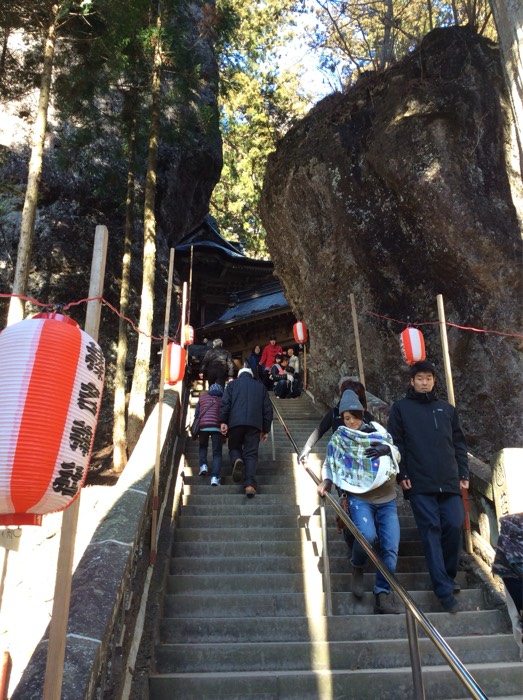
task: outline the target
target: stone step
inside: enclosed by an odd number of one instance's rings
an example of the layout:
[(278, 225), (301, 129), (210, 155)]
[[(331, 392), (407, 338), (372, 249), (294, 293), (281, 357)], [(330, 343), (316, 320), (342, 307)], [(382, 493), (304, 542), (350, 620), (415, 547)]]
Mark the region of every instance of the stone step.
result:
[[(228, 593), (233, 592), (241, 594), (267, 593), (267, 580), (265, 576), (260, 576), (249, 573), (223, 573), (218, 570), (212, 578), (205, 574), (178, 573), (176, 560), (172, 565), (173, 570), (167, 579), (166, 590), (169, 594), (182, 593), (189, 593), (203, 595)], [(302, 592), (307, 589), (308, 583), (300, 568), (299, 573), (275, 573), (271, 571), (270, 586), (272, 591), (289, 592)], [(397, 577), (402, 586), (407, 590), (432, 590), (430, 578), (426, 573), (399, 573)], [(350, 574), (336, 574), (331, 577), (332, 592), (350, 592), (351, 578)], [(364, 574), (364, 586), (366, 590), (371, 591), (374, 585), (375, 577), (374, 573)], [(462, 587), (466, 588), (465, 573), (461, 572), (456, 578)]]
[[(166, 595), (164, 615), (168, 617), (214, 617), (233, 618), (237, 617), (304, 616), (312, 606), (312, 614), (323, 614), (322, 592), (314, 593), (315, 597), (312, 601), (301, 593), (284, 592), (258, 593), (254, 596), (236, 594), (233, 587), (230, 593), (221, 595), (203, 595), (196, 593), (178, 593), (174, 595)], [(333, 611), (334, 615), (370, 615), (374, 609), (374, 595), (367, 591), (359, 601), (350, 592), (332, 594)], [(460, 604), (463, 611), (472, 611), (486, 608), (483, 591), (479, 589), (468, 589), (460, 592)], [(409, 591), (410, 595), (424, 613), (443, 611), (441, 604), (431, 591)]]
[[(286, 489), (290, 491), (295, 490), (296, 485), (310, 489), (310, 493), (315, 494), (316, 490), (316, 486), (312, 480), (308, 475), (295, 476), (293, 472), (289, 470), (280, 469), (270, 473), (261, 469), (256, 471), (256, 480), (260, 488), (266, 485), (279, 485), (282, 490)], [(199, 468), (195, 467), (193, 474), (186, 477), (185, 482), (191, 485), (204, 485), (209, 479), (209, 477), (198, 477)], [(233, 485), (231, 466), (222, 469), (221, 476), (226, 481), (227, 485)], [(243, 493), (241, 485), (238, 485), (238, 493)], [(262, 489), (258, 495), (263, 495)]]
[(320, 521), (320, 515), (302, 516), (291, 516), (281, 515), (275, 520), (259, 514), (254, 510), (255, 504), (255, 499), (251, 500), (243, 498), (247, 506), (253, 505), (253, 509), (245, 508), (245, 514), (237, 516), (205, 516), (199, 515), (189, 516), (181, 515), (180, 520), (184, 528), (202, 528), (211, 529), (224, 527), (227, 528), (264, 528), (273, 529), (278, 528), (315, 527), (319, 527)]
[[(180, 518), (180, 528), (234, 528), (238, 529), (243, 527), (281, 528), (310, 528), (319, 527), (320, 521), (320, 515), (281, 515), (272, 519), (258, 513), (255, 504), (256, 499), (247, 499), (243, 496), (243, 502), (247, 504), (243, 513), (237, 516), (220, 515), (216, 516), (198, 515), (187, 516), (182, 514)], [(329, 536), (338, 537), (333, 526), (329, 531)]]
[[(240, 529), (236, 527), (226, 528), (227, 527), (217, 528), (211, 532), (206, 528), (192, 527), (185, 527), (185, 521), (182, 516), (180, 520), (180, 527), (175, 531), (176, 542), (203, 541), (215, 542), (220, 541), (236, 541), (245, 539), (253, 542), (271, 539), (286, 539), (290, 541), (301, 540), (304, 527), (280, 527), (274, 528), (268, 539), (266, 528), (251, 527), (247, 529)], [(329, 546), (330, 553), (345, 551), (346, 545), (341, 534), (338, 534), (336, 528), (328, 528)], [(416, 541), (418, 529), (402, 527), (402, 538), (406, 541)], [(311, 523), (308, 531), (313, 532), (316, 539), (321, 539), (321, 531), (319, 527), (315, 529)], [(400, 524), (405, 520), (400, 515)], [(404, 531), (407, 535), (403, 538)]]
[[(261, 443), (256, 477), (259, 487), (255, 500), (245, 499), (242, 486), (233, 483), (227, 445), (223, 449), (222, 487), (210, 488), (209, 479), (198, 477), (198, 444), (187, 439), (183, 469), (184, 491), (176, 526), (169, 574), (166, 578), (155, 664), (156, 673), (150, 676), (148, 700), (224, 698), (242, 700), (410, 700), (414, 697), (404, 607), (398, 598), (399, 615), (374, 615), (374, 567), (369, 565), (364, 576), (365, 593), (360, 600), (352, 596), (349, 551), (342, 535), (337, 532), (334, 511), (326, 505), (333, 616), (326, 618), (321, 569), (323, 565), (319, 504), (313, 479), (297, 461), (292, 443), (275, 417), (272, 440)], [(401, 537), (397, 578), (468, 668), (491, 700), (523, 697), (523, 676), (506, 611), (495, 608), (495, 602), (486, 594), (470, 568), (459, 572), (461, 612), (449, 616), (433, 593), (411, 509), (398, 490)], [(466, 697), (465, 688), (418, 624), (426, 697), (435, 700)], [(324, 414), (303, 397), (294, 401), (275, 401), (300, 449)], [(308, 459), (309, 470), (319, 475), (331, 432), (328, 432)]]
[[(314, 557), (312, 565), (319, 569), (320, 563), (320, 558), (314, 550), (312, 544), (305, 545), (303, 555), (293, 556), (270, 555), (268, 551), (264, 551), (262, 542), (260, 547), (254, 545), (251, 551), (244, 556), (209, 556), (177, 556), (171, 560), (171, 572), (179, 574), (202, 574), (209, 575), (221, 572), (233, 574), (248, 573), (252, 574), (268, 572), (279, 573), (286, 573), (303, 572), (306, 559), (310, 565), (311, 557)], [(397, 564), (397, 572), (403, 573), (426, 572), (425, 560), (422, 556), (416, 557), (399, 557)], [(330, 570), (332, 574), (351, 574), (351, 568), (346, 557), (330, 558)], [(366, 569), (370, 573), (375, 569), (370, 563)]]
[[(410, 662), (409, 649), (404, 639), (376, 639), (369, 640), (325, 642), (321, 641), (308, 642), (228, 643), (159, 644), (156, 653), (156, 668), (157, 672), (184, 673), (234, 672), (287, 671), (370, 669), (388, 669), (407, 666)], [(450, 646), (463, 663), (518, 662), (518, 654), (513, 642), (513, 637), (507, 634), (497, 636), (495, 646), (488, 634), (477, 637), (456, 636), (452, 638)], [(445, 663), (441, 654), (430, 639), (419, 639), (419, 646), (424, 665), (437, 666)]]
[[(317, 700), (321, 698), (332, 698), (362, 700), (413, 700), (412, 673), (410, 665), (402, 668), (338, 671), (254, 672), (241, 673), (231, 672), (222, 674), (204, 673), (151, 675), (149, 700), (171, 700), (176, 697), (185, 700), (200, 700), (204, 698), (226, 698), (230, 700), (246, 700), (251, 697), (260, 700)], [(501, 696), (522, 697), (523, 685), (520, 663), (486, 663), (482, 664), (470, 664), (468, 668), (472, 676), (491, 700)], [(446, 700), (463, 696), (464, 686), (451, 669), (445, 666), (433, 666), (423, 668), (424, 685), (430, 690), (427, 696), (431, 700)]]
[[(323, 639), (328, 641), (367, 640), (371, 629), (373, 637), (378, 639), (405, 638), (405, 619), (403, 615), (371, 615), (320, 617), (257, 617), (228, 619), (220, 618), (163, 618), (160, 624), (159, 636), (162, 643), (192, 643), (204, 640), (208, 643), (219, 642), (249, 643), (253, 641), (260, 642), (278, 642)], [(445, 613), (428, 613), (427, 618), (445, 638), (470, 635), (502, 635), (510, 632), (506, 616), (500, 610), (463, 611), (457, 615), (449, 615)], [(423, 637), (427, 635), (418, 624), (418, 636)]]
[[(256, 572), (260, 570), (262, 555), (255, 553), (261, 551), (253, 544), (254, 553), (249, 556), (211, 556), (204, 557), (178, 556), (171, 560), (171, 570), (180, 574), (184, 573), (197, 574), (212, 574), (220, 571), (234, 573)], [(299, 571), (303, 570), (305, 559), (310, 560), (308, 552), (306, 556), (264, 556), (263, 558), (268, 570), (277, 571), (278, 569), (285, 570)], [(406, 556), (398, 558), (397, 565), (397, 573), (405, 573), (426, 572), (426, 564), (423, 556)], [(350, 574), (351, 568), (347, 557), (330, 557), (330, 570), (332, 574)], [(374, 570), (370, 562), (366, 569), (370, 573)], [(319, 568), (320, 564), (319, 556), (313, 565)], [(316, 552), (311, 552), (312, 556), (317, 556)]]
[[(275, 556), (301, 556), (304, 551), (302, 541), (298, 539), (285, 541), (272, 541), (268, 538), (259, 540), (249, 538), (244, 541), (234, 543), (234, 547), (226, 540), (219, 542), (215, 540), (209, 541), (187, 542), (176, 541), (173, 548), (173, 556), (184, 557), (224, 557)], [(329, 543), (329, 556), (337, 558), (342, 557), (347, 557), (348, 551), (347, 545), (343, 542)], [(405, 549), (419, 543), (405, 542)], [(319, 541), (320, 532), (318, 532), (316, 542)], [(408, 554), (413, 554), (412, 549), (408, 549)], [(417, 554), (422, 555), (421, 547)], [(400, 543), (400, 556), (402, 556), (401, 545)]]

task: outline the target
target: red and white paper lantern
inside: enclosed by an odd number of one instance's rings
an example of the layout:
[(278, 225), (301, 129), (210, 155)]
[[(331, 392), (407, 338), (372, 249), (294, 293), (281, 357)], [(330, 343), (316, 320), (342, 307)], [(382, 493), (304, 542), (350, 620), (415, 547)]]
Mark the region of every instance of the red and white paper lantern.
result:
[(166, 350), (165, 373), (165, 382), (170, 385), (174, 385), (184, 378), (186, 362), (186, 352), (185, 348), (175, 343), (169, 343)]
[(424, 340), (422, 333), (417, 329), (408, 326), (401, 334), (400, 338), (401, 350), (404, 361), (408, 364), (411, 365), (419, 361), (424, 360), (426, 356)]
[(184, 328), (184, 345), (189, 345), (193, 344), (194, 340), (194, 329), (193, 327), (189, 325), (185, 325)]
[(298, 321), (294, 324), (293, 329), (294, 337), (296, 342), (302, 344), (306, 342), (307, 338), (307, 328), (304, 322)]
[(103, 389), (105, 362), (99, 345), (70, 318), (58, 314), (44, 313), (5, 328), (0, 334), (0, 525), (40, 525), (42, 515), (66, 509), (78, 495), (87, 475)]

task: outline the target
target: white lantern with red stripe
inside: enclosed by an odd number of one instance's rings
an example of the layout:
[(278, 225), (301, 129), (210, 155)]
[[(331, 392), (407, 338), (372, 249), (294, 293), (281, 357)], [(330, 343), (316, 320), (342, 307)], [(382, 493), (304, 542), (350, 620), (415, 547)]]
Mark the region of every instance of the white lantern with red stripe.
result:
[(404, 361), (408, 364), (411, 365), (426, 358), (424, 339), (422, 333), (417, 329), (408, 326), (401, 334), (400, 338), (401, 350)]
[(62, 510), (69, 506), (78, 495), (87, 475), (103, 389), (105, 362), (99, 345), (70, 318), (58, 314), (44, 313), (5, 328), (0, 334), (0, 525), (41, 524), (42, 515)]
[(186, 362), (186, 349), (175, 343), (169, 343), (166, 350), (165, 373), (165, 382), (170, 385), (174, 385), (184, 378)]
[(194, 343), (194, 329), (193, 327), (189, 325), (185, 325), (184, 328), (184, 345), (190, 345)]
[(296, 342), (302, 344), (306, 342), (307, 338), (307, 328), (304, 322), (298, 320), (293, 327), (293, 331), (294, 337)]

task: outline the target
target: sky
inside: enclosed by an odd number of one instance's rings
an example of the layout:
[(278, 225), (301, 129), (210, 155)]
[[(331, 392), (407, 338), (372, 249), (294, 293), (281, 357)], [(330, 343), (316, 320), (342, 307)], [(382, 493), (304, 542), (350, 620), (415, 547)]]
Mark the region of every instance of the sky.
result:
[(280, 56), (280, 65), (281, 69), (304, 68), (304, 82), (303, 86), (305, 91), (312, 93), (314, 102), (318, 101), (333, 91), (332, 87), (329, 85), (325, 75), (319, 68), (319, 57), (307, 45), (306, 37), (315, 21), (314, 15), (304, 13), (297, 16), (297, 23), (294, 31), (295, 37), (292, 41), (288, 43), (284, 51)]

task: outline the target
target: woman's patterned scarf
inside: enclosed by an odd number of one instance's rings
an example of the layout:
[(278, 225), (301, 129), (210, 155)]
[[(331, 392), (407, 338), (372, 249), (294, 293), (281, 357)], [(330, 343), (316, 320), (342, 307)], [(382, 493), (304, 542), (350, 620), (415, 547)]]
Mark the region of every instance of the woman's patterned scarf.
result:
[(391, 451), (391, 457), (387, 456), (376, 459), (371, 459), (364, 454), (366, 449), (370, 447), (372, 442), (386, 443), (392, 447), (393, 443), (392, 438), (388, 432), (373, 432), (369, 433), (350, 429), (345, 426), (340, 426), (333, 435), (328, 445), (324, 467), (330, 468), (335, 485), (341, 488), (346, 488), (354, 493), (365, 493), (374, 489), (393, 478), (399, 470), (394, 454), (394, 447)]

